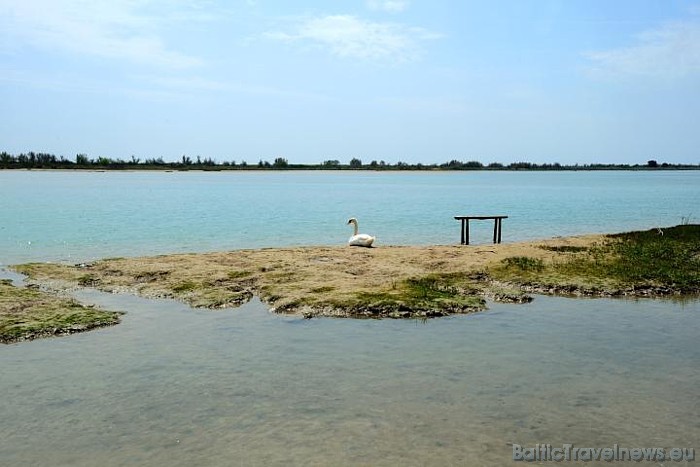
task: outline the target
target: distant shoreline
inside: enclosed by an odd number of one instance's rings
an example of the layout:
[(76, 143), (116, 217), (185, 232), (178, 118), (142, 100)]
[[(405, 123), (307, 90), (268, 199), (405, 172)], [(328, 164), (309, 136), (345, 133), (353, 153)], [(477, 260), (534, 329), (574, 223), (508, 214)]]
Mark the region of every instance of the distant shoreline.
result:
[(675, 166), (652, 168), (642, 166), (614, 167), (569, 167), (556, 169), (546, 168), (531, 168), (527, 169), (521, 168), (516, 169), (510, 168), (493, 169), (489, 168), (473, 169), (448, 169), (436, 167), (420, 168), (404, 168), (390, 167), (378, 169), (345, 167), (341, 168), (328, 168), (312, 166), (305, 166), (301, 165), (282, 169), (276, 168), (263, 168), (252, 166), (243, 168), (221, 167), (201, 167), (185, 168), (165, 166), (131, 167), (33, 167), (0, 167), (0, 171), (90, 172), (279, 172), (373, 172), (377, 173), (386, 172), (437, 172), (444, 173), (467, 172), (593, 172), (607, 171), (628, 172), (661, 172), (684, 171), (695, 171), (700, 170), (700, 166)]
[(640, 164), (616, 164), (598, 163), (586, 164), (536, 163), (524, 161), (508, 163), (493, 162), (486, 164), (476, 160), (462, 161), (454, 159), (447, 162), (426, 164), (402, 162), (388, 163), (383, 160), (373, 160), (368, 163), (353, 157), (346, 165), (336, 159), (326, 160), (317, 164), (295, 164), (282, 157), (275, 158), (273, 162), (261, 159), (257, 162), (248, 162), (244, 160), (217, 161), (209, 157), (193, 159), (184, 155), (180, 161), (165, 161), (162, 157), (141, 159), (134, 156), (129, 160), (104, 157), (91, 158), (85, 154), (77, 154), (73, 160), (52, 154), (31, 152), (15, 155), (4, 152), (0, 152), (0, 170), (8, 169), (75, 170), (141, 170), (184, 171), (196, 170), (203, 171), (249, 171), (254, 170), (293, 171), (297, 170), (316, 171), (460, 171), (552, 171), (643, 170), (700, 170), (700, 164), (679, 164), (662, 162), (652, 159)]

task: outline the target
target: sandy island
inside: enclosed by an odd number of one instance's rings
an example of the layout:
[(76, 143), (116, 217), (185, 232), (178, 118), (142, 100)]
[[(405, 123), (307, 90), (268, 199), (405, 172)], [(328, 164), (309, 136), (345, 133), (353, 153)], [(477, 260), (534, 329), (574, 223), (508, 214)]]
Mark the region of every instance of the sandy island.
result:
[(181, 254), (128, 258), (112, 258), (81, 264), (29, 263), (12, 268), (29, 276), (29, 289), (16, 288), (7, 280), (0, 284), (0, 343), (82, 331), (119, 322), (118, 315), (83, 306), (64, 297), (74, 287), (92, 287), (104, 291), (139, 294), (146, 297), (175, 298), (198, 308), (220, 309), (239, 306), (257, 295), (275, 312), (295, 314), (309, 318), (320, 316), (359, 318), (427, 318), (480, 311), (486, 308), (488, 300), (517, 303), (532, 301), (531, 293), (600, 296), (629, 296), (696, 295), (700, 293), (700, 225), (682, 225), (668, 228), (608, 235), (585, 235), (497, 245), (458, 246), (298, 247), (260, 249), (198, 254)]
[(611, 235), (586, 235), (507, 244), (468, 246), (380, 246), (375, 248), (341, 247), (291, 247), (198, 254), (182, 254), (129, 258), (114, 258), (72, 265), (45, 263), (32, 263), (13, 267), (50, 291), (78, 286), (93, 287), (105, 291), (134, 293), (148, 297), (176, 298), (196, 307), (213, 309), (235, 307), (258, 295), (274, 312), (297, 314), (307, 317), (324, 316), (366, 318), (425, 318), (485, 310), (487, 301), (524, 302), (532, 299), (527, 293), (540, 293), (596, 296), (694, 294), (700, 291), (700, 225), (685, 225), (670, 228)]
[[(256, 294), (276, 312), (303, 313), (308, 317), (317, 315), (367, 317), (397, 316), (393, 311), (405, 311), (400, 316), (434, 316), (483, 310), (483, 297), (497, 294), (493, 287), (479, 291), (465, 289), (457, 284), (461, 275), (470, 283), (474, 278), (483, 283), (478, 274), (500, 263), (506, 258), (525, 256), (550, 261), (562, 254), (555, 251), (557, 247), (585, 248), (604, 239), (600, 234), (521, 243), (473, 246), (381, 246), (373, 248), (347, 247), (317, 247), (270, 248), (213, 253), (164, 255), (151, 257), (115, 258), (73, 265), (33, 263), (14, 268), (41, 283), (60, 288), (73, 285), (87, 286), (106, 291), (134, 293), (147, 297), (176, 298), (198, 308), (222, 308), (239, 306)], [(441, 282), (453, 277), (453, 284), (443, 284), (447, 295), (472, 299), (462, 303), (444, 303), (449, 297), (430, 297), (420, 306), (420, 296), (408, 301), (411, 290), (406, 290), (407, 284), (439, 278)], [(398, 302), (404, 300), (411, 303), (410, 309), (389, 304), (392, 297)], [(520, 295), (518, 290), (505, 286), (513, 295)], [(436, 292), (441, 288), (433, 283)]]

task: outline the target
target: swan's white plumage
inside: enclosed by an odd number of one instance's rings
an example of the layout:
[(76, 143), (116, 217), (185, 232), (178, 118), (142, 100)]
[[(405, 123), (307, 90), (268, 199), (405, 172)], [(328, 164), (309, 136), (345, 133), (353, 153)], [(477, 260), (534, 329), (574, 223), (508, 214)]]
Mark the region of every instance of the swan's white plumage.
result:
[(359, 229), (357, 219), (355, 218), (350, 218), (346, 224), (353, 224), (354, 228), (354, 233), (348, 241), (349, 246), (354, 246), (371, 247), (371, 246), (375, 239), (375, 237), (365, 234), (358, 234)]
[(370, 247), (376, 238), (367, 234), (359, 234), (351, 237), (348, 242), (350, 246), (357, 246)]

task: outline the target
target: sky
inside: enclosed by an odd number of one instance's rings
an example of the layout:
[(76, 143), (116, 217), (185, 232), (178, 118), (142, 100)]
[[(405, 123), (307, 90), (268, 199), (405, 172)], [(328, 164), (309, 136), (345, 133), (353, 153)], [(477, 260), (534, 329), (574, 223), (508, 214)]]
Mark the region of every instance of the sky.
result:
[(322, 1), (222, 0), (0, 0), (0, 150), (15, 154), (28, 151), (47, 152), (73, 159), (77, 153), (123, 159), (161, 157), (169, 162), (188, 156), (249, 163), (283, 157), (291, 163), (318, 163), (328, 159), (420, 163), (439, 163), (451, 160), (491, 162), (644, 163), (648, 160), (700, 164), (700, 0), (347, 0)]

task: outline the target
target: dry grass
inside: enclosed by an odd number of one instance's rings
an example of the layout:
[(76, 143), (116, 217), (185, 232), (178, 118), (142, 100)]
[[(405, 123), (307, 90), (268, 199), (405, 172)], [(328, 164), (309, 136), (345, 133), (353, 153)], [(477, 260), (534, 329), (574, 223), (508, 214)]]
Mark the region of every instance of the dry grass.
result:
[(220, 308), (240, 305), (256, 294), (278, 312), (303, 313), (308, 316), (321, 315), (364, 317), (421, 317), (470, 312), (484, 308), (484, 297), (519, 300), (520, 291), (500, 288), (488, 282), (485, 271), (509, 257), (529, 257), (548, 262), (563, 254), (559, 249), (587, 247), (601, 240), (602, 236), (590, 235), (524, 243), (472, 246), (385, 246), (370, 249), (347, 247), (310, 247), (248, 250), (203, 254), (185, 254), (149, 257), (107, 259), (88, 264), (70, 265), (35, 263), (18, 266), (14, 269), (40, 281), (61, 280), (73, 284), (95, 287), (102, 290), (134, 292), (145, 296), (178, 298), (196, 307)]
[[(84, 286), (115, 292), (133, 292), (144, 296), (175, 298), (201, 308), (236, 307), (257, 295), (276, 312), (301, 314), (305, 316), (423, 318), (483, 310), (488, 298), (498, 301), (520, 302), (532, 300), (526, 292), (586, 295), (660, 295), (700, 292), (700, 225), (685, 225), (664, 229), (664, 236), (655, 230), (612, 235), (590, 235), (510, 244), (471, 246), (383, 246), (378, 248), (312, 247), (248, 250), (202, 254), (185, 254), (135, 258), (112, 258), (86, 264), (31, 263), (14, 267), (35, 281), (55, 289)], [(0, 343), (51, 335), (72, 333), (119, 322), (119, 314), (103, 312), (33, 288), (15, 288), (7, 281), (0, 281)]]

